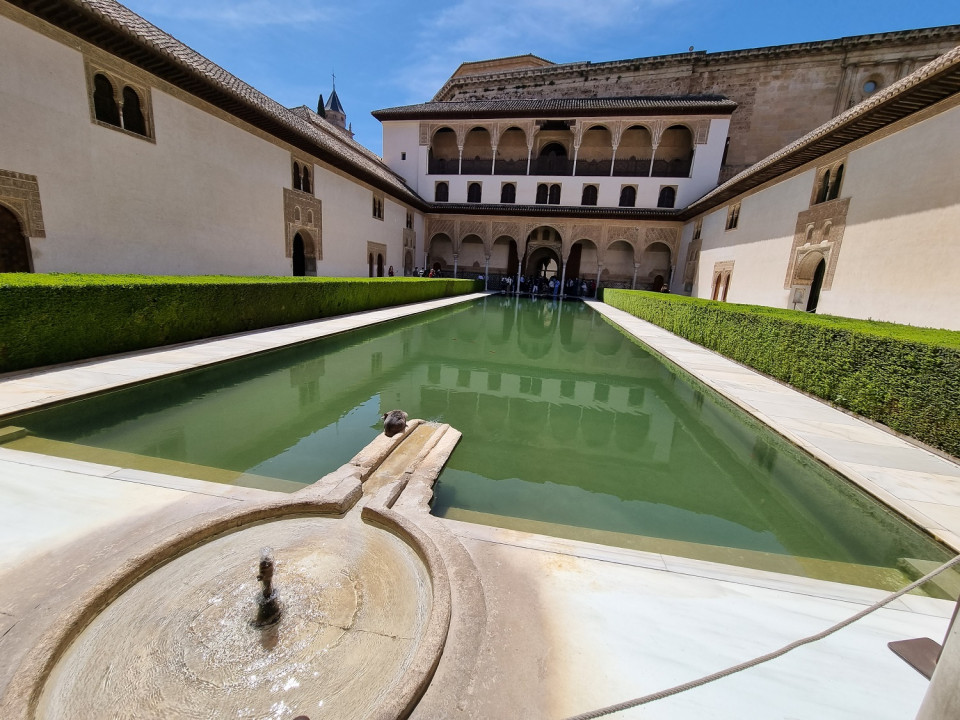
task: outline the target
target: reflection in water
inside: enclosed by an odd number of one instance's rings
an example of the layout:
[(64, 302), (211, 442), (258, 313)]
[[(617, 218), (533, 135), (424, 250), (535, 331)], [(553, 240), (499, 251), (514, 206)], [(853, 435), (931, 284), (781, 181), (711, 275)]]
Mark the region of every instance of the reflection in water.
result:
[(380, 414), (400, 406), (412, 416), (451, 423), (464, 434), (436, 488), (435, 514), (468, 512), (755, 551), (893, 567), (899, 557), (939, 557), (937, 547), (780, 439), (660, 362), (583, 303), (492, 297), (477, 302), (342, 335), (19, 418), (16, 422), (42, 438), (188, 463), (177, 471), (210, 478), (209, 468), (259, 476), (259, 481), (311, 482), (347, 461), (379, 432)]

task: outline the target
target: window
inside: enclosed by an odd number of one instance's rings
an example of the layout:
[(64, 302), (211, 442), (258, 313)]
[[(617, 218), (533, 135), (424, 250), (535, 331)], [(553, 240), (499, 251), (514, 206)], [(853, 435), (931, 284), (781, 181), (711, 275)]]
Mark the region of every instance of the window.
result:
[(726, 230), (732, 230), (737, 228), (739, 219), (740, 209), (740, 203), (728, 207), (728, 212), (726, 224)]
[(657, 207), (662, 208), (672, 208), (675, 206), (676, 194), (676, 186), (662, 186), (659, 193)]
[(506, 204), (514, 204), (516, 200), (516, 184), (512, 183), (504, 183), (501, 189), (501, 195), (500, 202)]
[(630, 185), (622, 187), (620, 195), (619, 204), (620, 207), (635, 207), (636, 203), (636, 197), (637, 191), (635, 186), (628, 186)]
[(435, 186), (435, 202), (448, 202), (448, 195), (449, 191), (447, 182), (438, 182)]
[(836, 199), (840, 196), (846, 159), (844, 158), (828, 166), (819, 168), (817, 173), (810, 205), (818, 204)]
[(382, 220), (384, 219), (384, 197), (379, 195), (374, 195), (372, 199), (372, 215), (375, 219)]
[(401, 159), (402, 161), (406, 160), (406, 153), (407, 152), (403, 151), (401, 153)]
[(468, 203), (480, 203), (482, 194), (482, 184), (477, 182), (473, 182), (468, 185), (467, 200)]
[(698, 219), (694, 227), (693, 240), (697, 240), (701, 239), (702, 227), (703, 222), (702, 218)]
[(547, 204), (549, 189), (548, 185), (542, 183), (538, 184), (535, 203), (537, 204)]
[(143, 138), (152, 139), (149, 88), (126, 78), (119, 72), (106, 69), (100, 65), (94, 66), (88, 60), (85, 64), (92, 117), (93, 121), (102, 126), (109, 126)]
[(313, 195), (311, 178), (310, 163), (302, 158), (292, 157), (291, 160), (292, 182), (292, 189)]
[(561, 184), (552, 184), (549, 189), (549, 193), (548, 204), (560, 204)]
[(309, 169), (305, 166), (302, 171), (302, 190), (307, 193), (312, 193), (310, 173)]
[(407, 210), (406, 215), (406, 228), (411, 229), (413, 228), (413, 213)]
[(300, 167), (299, 163), (295, 161), (293, 164), (293, 180), (292, 178), (293, 189), (298, 190), (302, 190), (302, 185)]
[(595, 185), (584, 185), (582, 193), (581, 205), (588, 206), (593, 206), (597, 205), (598, 195), (598, 187)]

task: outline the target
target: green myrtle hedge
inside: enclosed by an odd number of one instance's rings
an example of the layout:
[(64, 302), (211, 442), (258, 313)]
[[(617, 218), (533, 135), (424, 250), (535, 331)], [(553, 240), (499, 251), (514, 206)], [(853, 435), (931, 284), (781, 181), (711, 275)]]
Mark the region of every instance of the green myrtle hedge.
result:
[(759, 306), (737, 305), (659, 293), (606, 289), (603, 301), (775, 378), (960, 458), (960, 332), (820, 315)]
[(228, 277), (224, 276), (180, 277), (126, 275), (22, 274), (0, 274), (0, 372), (22, 369), (285, 324), (468, 293), (479, 288), (474, 280), (399, 278)]

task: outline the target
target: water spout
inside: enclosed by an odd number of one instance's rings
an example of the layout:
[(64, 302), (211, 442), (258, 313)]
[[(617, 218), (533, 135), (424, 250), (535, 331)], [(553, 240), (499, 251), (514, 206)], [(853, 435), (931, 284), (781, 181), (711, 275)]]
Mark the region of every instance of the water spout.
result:
[(275, 624), (280, 620), (281, 610), (277, 592), (273, 585), (274, 561), (271, 547), (263, 547), (260, 552), (259, 571), (257, 577), (263, 587), (256, 597), (258, 609), (256, 618), (252, 624), (257, 627), (265, 627)]

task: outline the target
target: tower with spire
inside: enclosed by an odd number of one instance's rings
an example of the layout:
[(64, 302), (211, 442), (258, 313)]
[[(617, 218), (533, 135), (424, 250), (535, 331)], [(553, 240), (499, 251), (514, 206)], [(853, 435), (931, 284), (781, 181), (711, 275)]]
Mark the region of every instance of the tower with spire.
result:
[(346, 130), (346, 114), (337, 94), (335, 82), (335, 74), (332, 74), (333, 86), (332, 91), (326, 103), (323, 107), (323, 116), (330, 122)]

